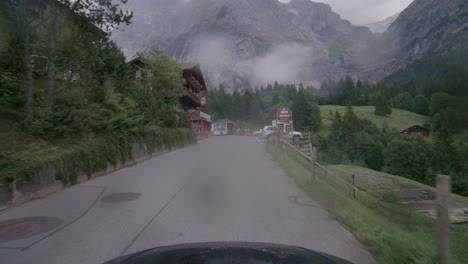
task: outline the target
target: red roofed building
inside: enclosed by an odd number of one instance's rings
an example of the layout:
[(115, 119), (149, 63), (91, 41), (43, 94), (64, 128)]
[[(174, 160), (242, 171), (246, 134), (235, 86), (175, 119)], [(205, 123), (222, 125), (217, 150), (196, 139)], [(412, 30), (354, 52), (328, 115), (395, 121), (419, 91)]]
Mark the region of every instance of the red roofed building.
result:
[(429, 132), (429, 130), (425, 128), (418, 125), (414, 125), (408, 125), (401, 127), (399, 131), (401, 134), (408, 135), (420, 135), (426, 137), (428, 136)]

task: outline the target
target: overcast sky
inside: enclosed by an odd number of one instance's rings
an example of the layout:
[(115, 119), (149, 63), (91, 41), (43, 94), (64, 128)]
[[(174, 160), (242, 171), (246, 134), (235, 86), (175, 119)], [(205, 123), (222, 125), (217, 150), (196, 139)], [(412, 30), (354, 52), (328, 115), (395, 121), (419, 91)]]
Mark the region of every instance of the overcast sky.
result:
[[(357, 25), (365, 24), (382, 20), (399, 12), (406, 8), (413, 0), (312, 0), (315, 2), (321, 2), (329, 4), (336, 13), (340, 14), (342, 18), (346, 19)], [(278, 0), (281, 2), (288, 2), (291, 0)]]

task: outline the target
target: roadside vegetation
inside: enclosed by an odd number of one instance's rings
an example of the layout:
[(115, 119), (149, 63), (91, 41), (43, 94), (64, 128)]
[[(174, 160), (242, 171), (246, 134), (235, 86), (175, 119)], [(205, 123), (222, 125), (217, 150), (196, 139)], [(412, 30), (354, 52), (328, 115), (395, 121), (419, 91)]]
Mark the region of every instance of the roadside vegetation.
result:
[[(468, 196), (468, 139), (463, 136), (467, 132), (468, 117), (464, 101), (465, 97), (446, 93), (443, 87), (436, 88), (438, 83), (433, 85), (430, 91), (420, 90), (412, 81), (398, 85), (394, 83), (364, 84), (348, 77), (337, 82), (331, 81), (323, 82), (321, 90), (311, 86), (295, 85), (285, 85), (276, 83), (250, 91), (228, 93), (221, 87), (208, 93), (208, 102), (206, 109), (214, 118), (234, 121), (250, 124), (252, 131), (270, 124), (276, 117), (278, 108), (288, 106), (293, 110), (294, 129), (304, 132), (311, 132), (313, 144), (318, 148), (319, 159), (328, 164), (345, 164), (361, 166), (405, 177), (434, 187), (436, 174), (452, 175), (453, 193)], [(401, 135), (399, 129), (406, 125), (418, 125), (429, 129), (429, 137)]]
[(110, 29), (129, 22), (133, 14), (121, 11), (113, 1), (100, 1), (99, 11), (91, 12), (93, 5), (87, 6), (91, 1), (2, 1), (0, 5), (0, 16), (5, 34), (0, 45), (0, 148), (0, 180), (14, 181), (18, 184), (32, 180), (33, 174), (43, 167), (51, 165), (55, 167), (58, 179), (67, 184), (75, 182), (72, 175), (80, 171), (89, 174), (132, 159), (132, 148), (136, 145), (144, 146), (148, 154), (161, 150), (191, 143), (196, 139), (189, 125), (188, 116), (178, 104), (177, 97), (183, 90), (182, 72), (177, 62), (156, 51), (143, 58), (155, 75), (142, 81), (131, 79), (131, 72), (123, 54), (109, 38)]
[[(322, 203), (329, 212), (330, 216), (336, 219), (347, 227), (376, 257), (379, 263), (391, 264), (410, 263), (435, 263), (436, 242), (435, 225), (435, 219), (413, 212), (411, 209), (399, 206), (396, 199), (391, 199), (391, 193), (379, 196), (372, 195), (363, 191), (357, 191), (355, 200), (353, 199), (352, 190), (349, 185), (348, 175), (343, 175), (342, 166), (328, 166), (328, 172), (326, 176), (323, 170), (318, 169), (316, 177), (311, 177), (310, 162), (305, 160), (302, 156), (287, 148), (286, 152), (280, 145), (268, 144), (267, 150), (300, 187), (312, 197)], [(468, 241), (468, 229), (464, 226), (452, 225), (450, 234), (451, 258), (451, 263), (463, 263), (468, 256), (464, 246)], [(395, 176), (386, 174), (386, 178)], [(405, 180), (414, 184), (419, 183)], [(383, 174), (375, 171), (371, 172)]]

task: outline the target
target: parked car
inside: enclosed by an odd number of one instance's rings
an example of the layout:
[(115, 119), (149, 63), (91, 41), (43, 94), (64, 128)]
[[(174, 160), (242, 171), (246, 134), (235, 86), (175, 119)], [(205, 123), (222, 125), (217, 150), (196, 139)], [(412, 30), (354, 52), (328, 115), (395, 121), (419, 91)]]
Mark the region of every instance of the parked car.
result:
[(292, 138), (293, 141), (297, 141), (303, 138), (303, 134), (302, 133), (297, 131), (293, 131)]
[(257, 131), (255, 131), (254, 130), (253, 135), (258, 137), (262, 135), (262, 130), (261, 129)]
[(278, 128), (275, 126), (265, 126), (263, 130), (262, 131), (262, 138), (267, 138), (268, 136), (269, 135), (276, 132), (277, 130), (278, 132)]

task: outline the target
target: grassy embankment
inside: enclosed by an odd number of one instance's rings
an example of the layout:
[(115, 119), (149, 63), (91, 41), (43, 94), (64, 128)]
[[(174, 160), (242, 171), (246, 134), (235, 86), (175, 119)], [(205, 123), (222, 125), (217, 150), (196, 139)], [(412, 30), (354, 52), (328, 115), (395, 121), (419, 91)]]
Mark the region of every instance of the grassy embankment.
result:
[[(379, 263), (435, 263), (435, 220), (412, 211), (382, 197), (378, 198), (365, 192), (357, 191), (356, 200), (352, 199), (350, 188), (347, 184), (346, 177), (342, 173), (343, 166), (329, 166), (329, 175), (325, 177), (324, 172), (318, 168), (318, 178), (311, 180), (309, 163), (299, 155), (290, 150), (284, 156), (283, 149), (273, 145), (268, 145), (268, 150), (276, 160), (304, 191), (319, 201), (329, 210), (330, 214), (352, 231), (355, 235), (376, 257)], [(468, 229), (464, 226), (452, 226), (450, 235), (452, 256), (451, 263), (463, 263), (468, 257), (466, 246), (468, 239)], [(401, 179), (408, 183), (409, 179)], [(385, 177), (394, 177), (389, 174)], [(374, 172), (378, 174), (385, 174), (378, 172)], [(418, 185), (422, 184), (411, 182)]]

